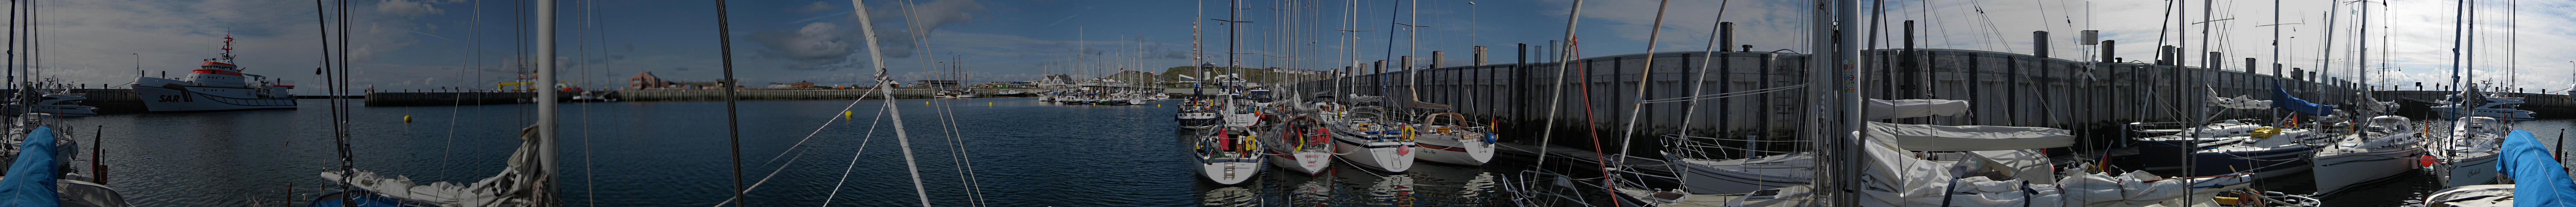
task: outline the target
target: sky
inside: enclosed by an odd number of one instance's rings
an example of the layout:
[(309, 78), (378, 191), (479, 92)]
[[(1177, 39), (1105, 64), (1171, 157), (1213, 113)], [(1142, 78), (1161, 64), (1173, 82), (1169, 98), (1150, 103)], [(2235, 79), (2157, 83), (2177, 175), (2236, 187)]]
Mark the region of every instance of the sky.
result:
[[(1489, 46), (1491, 63), (1511, 63), (1515, 44), (1541, 45), (1565, 38), (1574, 0), (1405, 0), (1241, 1), (1240, 19), (1228, 16), (1229, 1), (864, 0), (888, 67), (899, 81), (942, 79), (950, 68), (961, 69), (972, 82), (1036, 80), (1039, 74), (1090, 76), (1122, 69), (1154, 71), (1201, 62), (1227, 65), (1229, 36), (1241, 37), (1233, 50), (1240, 66), (1320, 70), (1407, 55), (1422, 57), (1415, 67), (1425, 66), (1432, 51), (1450, 52), (1445, 65), (1467, 65), (1471, 45)], [(2103, 39), (2117, 41), (2117, 56), (2130, 60), (2151, 59), (2156, 42), (2227, 53), (2232, 63), (2248, 56), (2301, 68), (2328, 68), (2329, 76), (2355, 79), (2360, 23), (2369, 22), (2369, 68), (2380, 68), (2371, 82), (2447, 84), (2453, 65), (2475, 67), (2475, 79), (2510, 83), (2533, 90), (2565, 90), (2576, 76), (2576, 52), (2542, 43), (2569, 43), (2576, 2), (2476, 0), (2474, 59), (2456, 65), (2451, 53), (2457, 9), (2456, 1), (2227, 1), (2102, 0), (2098, 1), (1894, 0), (1859, 23), (1886, 48), (1895, 48), (1898, 21), (1919, 20), (1923, 47), (2031, 54), (2031, 31), (2049, 31), (2053, 57), (2082, 60), (2097, 48), (2076, 43), (2080, 30), (2099, 30)], [(619, 0), (615, 1), (560, 0), (558, 4), (556, 59), (566, 82), (597, 89), (622, 86), (626, 77), (647, 71), (667, 80), (706, 81), (720, 78), (725, 59), (720, 33), (730, 37), (731, 67), (746, 85), (807, 81), (828, 85), (871, 83), (867, 47), (852, 1), (732, 1), (721, 32), (713, 1)], [(127, 84), (137, 75), (189, 69), (221, 52), (223, 36), (235, 37), (234, 52), (246, 72), (321, 86), (311, 69), (322, 65), (324, 50), (321, 12), (313, 2), (237, 0), (85, 0), (36, 2), (37, 64), (44, 76), (81, 84)], [(533, 0), (351, 0), (350, 61), (356, 85), (386, 90), (490, 87), (531, 69), (523, 64), (534, 52)], [(1706, 51), (1715, 21), (1737, 22), (1738, 43), (1754, 45), (1756, 51), (1808, 52), (1809, 4), (1803, 1), (1691, 1), (1584, 0), (1574, 26), (1580, 57), (1646, 53), (1650, 34), (1655, 51)], [(1192, 24), (1200, 28), (1201, 52), (1192, 52)], [(319, 94), (321, 87), (300, 87), (298, 93)], [(1658, 8), (1664, 9), (1661, 27), (1654, 27)]]

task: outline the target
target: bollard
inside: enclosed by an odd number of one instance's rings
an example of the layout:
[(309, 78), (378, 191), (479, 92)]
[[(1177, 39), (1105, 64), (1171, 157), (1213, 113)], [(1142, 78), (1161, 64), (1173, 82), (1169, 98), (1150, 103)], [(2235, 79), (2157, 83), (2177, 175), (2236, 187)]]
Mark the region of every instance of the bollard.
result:
[(1487, 59), (1487, 46), (1473, 46), (1471, 66), (1479, 66), (1488, 64)]
[(1442, 63), (1445, 59), (1445, 51), (1433, 51), (1429, 64), (1429, 66), (1425, 69), (1440, 68)]

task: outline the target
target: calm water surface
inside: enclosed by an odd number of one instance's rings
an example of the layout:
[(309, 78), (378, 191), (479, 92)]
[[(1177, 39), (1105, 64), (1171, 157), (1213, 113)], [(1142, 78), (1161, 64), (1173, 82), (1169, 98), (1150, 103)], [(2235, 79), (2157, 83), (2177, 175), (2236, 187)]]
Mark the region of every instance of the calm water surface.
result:
[[(1344, 164), (1318, 177), (1274, 169), (1262, 179), (1236, 186), (1214, 185), (1198, 177), (1181, 140), (1189, 133), (1174, 128), (1172, 106), (1070, 106), (1042, 104), (1026, 97), (958, 100), (898, 100), (922, 180), (934, 204), (948, 206), (980, 202), (995, 206), (1388, 205), (1483, 206), (1495, 200), (1491, 184), (1501, 165), (1482, 167), (1429, 165), (1401, 175), (1364, 171)], [(319, 173), (339, 166), (325, 100), (304, 100), (304, 109), (175, 114), (142, 114), (68, 118), (61, 125), (72, 127), (83, 141), (102, 134), (111, 184), (141, 206), (219, 206), (296, 204), (326, 191)], [(576, 206), (710, 206), (726, 200), (733, 185), (721, 102), (615, 102), (562, 104), (560, 195)], [(814, 206), (828, 201), (837, 206), (897, 206), (918, 204), (891, 122), (876, 118), (883, 100), (839, 101), (743, 101), (740, 107), (743, 180), (760, 184), (749, 193), (751, 206)], [(532, 124), (533, 104), (447, 107), (355, 107), (350, 144), (355, 168), (390, 176), (407, 176), (419, 182), (471, 182), (500, 173), (506, 158), (518, 145), (517, 131)], [(854, 119), (836, 119), (845, 108), (853, 109)], [(962, 166), (973, 166), (970, 177)]]

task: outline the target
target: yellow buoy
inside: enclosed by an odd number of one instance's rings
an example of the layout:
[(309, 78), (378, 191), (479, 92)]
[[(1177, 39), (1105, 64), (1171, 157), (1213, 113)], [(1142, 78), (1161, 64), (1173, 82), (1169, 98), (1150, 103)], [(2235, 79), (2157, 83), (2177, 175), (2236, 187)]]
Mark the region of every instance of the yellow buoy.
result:
[(402, 118), (403, 123), (404, 122), (407, 123), (412, 122), (412, 116), (408, 115), (407, 115)]
[(988, 102), (988, 107), (991, 106), (993, 106), (993, 103), (992, 102)]
[(852, 115), (853, 115), (852, 111), (845, 110), (842, 114), (841, 112), (842, 117), (845, 119), (853, 118)]

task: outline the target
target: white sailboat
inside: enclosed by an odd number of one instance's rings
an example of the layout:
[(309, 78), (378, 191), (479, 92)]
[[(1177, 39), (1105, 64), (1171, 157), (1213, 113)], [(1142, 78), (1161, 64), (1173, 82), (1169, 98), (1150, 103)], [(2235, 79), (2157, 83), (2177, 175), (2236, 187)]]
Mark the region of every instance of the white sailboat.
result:
[(1261, 154), (1263, 145), (1256, 141), (1258, 139), (1248, 128), (1236, 127), (1226, 127), (1212, 131), (1204, 131), (1195, 142), (1194, 154), (1198, 159), (1198, 169), (1203, 177), (1220, 184), (1231, 185), (1241, 183), (1258, 175), (1267, 159)]
[(2424, 141), (2416, 136), (2411, 120), (2397, 116), (2381, 116), (2368, 119), (2359, 131), (2337, 136), (2323, 144), (2314, 151), (2312, 172), (2316, 180), (2317, 195), (2329, 195), (2341, 192), (2354, 185), (2392, 177), (2415, 169), (2419, 161), (2415, 159), (2422, 154)]
[(2454, 121), (2449, 137), (2432, 139), (2427, 155), (2431, 155), (2436, 161), (2430, 168), (2434, 170), (2437, 180), (2445, 187), (2455, 187), (2494, 183), (2497, 178), (2498, 170), (2494, 165), (2505, 134), (2511, 128), (2495, 117), (2466, 117)]
[(78, 93), (70, 93), (67, 88), (60, 91), (48, 90), (29, 90), (36, 93), (36, 99), (33, 104), (20, 104), (26, 101), (0, 105), (0, 109), (4, 109), (8, 111), (23, 111), (60, 116), (92, 116), (98, 114), (95, 107), (80, 105), (81, 101), (89, 98), (84, 94)]
[(234, 59), (230, 53), (232, 37), (227, 36), (225, 50), (218, 58), (209, 60), (180, 79), (170, 79), (162, 77), (137, 77), (135, 82), (130, 85), (142, 99), (148, 111), (157, 113), (172, 112), (199, 112), (264, 109), (294, 109), (298, 104), (288, 90), (295, 87), (283, 80), (269, 79), (263, 76), (241, 73), (246, 70), (230, 63)]
[[(2473, 88), (2478, 85), (2472, 85), (2471, 93), (2473, 97), (2466, 98), (2454, 95), (2443, 101), (2436, 103), (2441, 105), (2432, 106), (2427, 109), (2443, 119), (2456, 119), (2462, 117), (2477, 116), (2502, 118), (2508, 120), (2530, 120), (2535, 119), (2535, 112), (2518, 109), (2521, 104), (2525, 103), (2524, 98), (2507, 96), (2503, 93), (2490, 93), (2480, 92)], [(2475, 98), (2480, 100), (2471, 101), (2467, 98)]]
[(1310, 175), (1316, 175), (1330, 168), (1335, 153), (1331, 132), (1321, 121), (1303, 116), (1289, 116), (1288, 120), (1274, 126), (1274, 135), (1261, 139), (1267, 147), (1263, 148), (1269, 156), (1271, 165)]
[(1478, 123), (1465, 120), (1465, 116), (1457, 113), (1437, 113), (1424, 116), (1418, 123), (1408, 125), (1416, 145), (1422, 154), (1415, 157), (1428, 162), (1476, 166), (1483, 165), (1492, 159), (1495, 151), (1499, 147), (1493, 133), (1489, 132), (1490, 128)]
[(1365, 168), (1389, 172), (1405, 172), (1413, 166), (1416, 154), (1414, 139), (1403, 135), (1399, 127), (1394, 124), (1378, 123), (1386, 112), (1382, 107), (1365, 106), (1348, 109), (1349, 115), (1339, 120), (1327, 120), (1333, 134), (1335, 154), (1339, 154), (1338, 158)]

